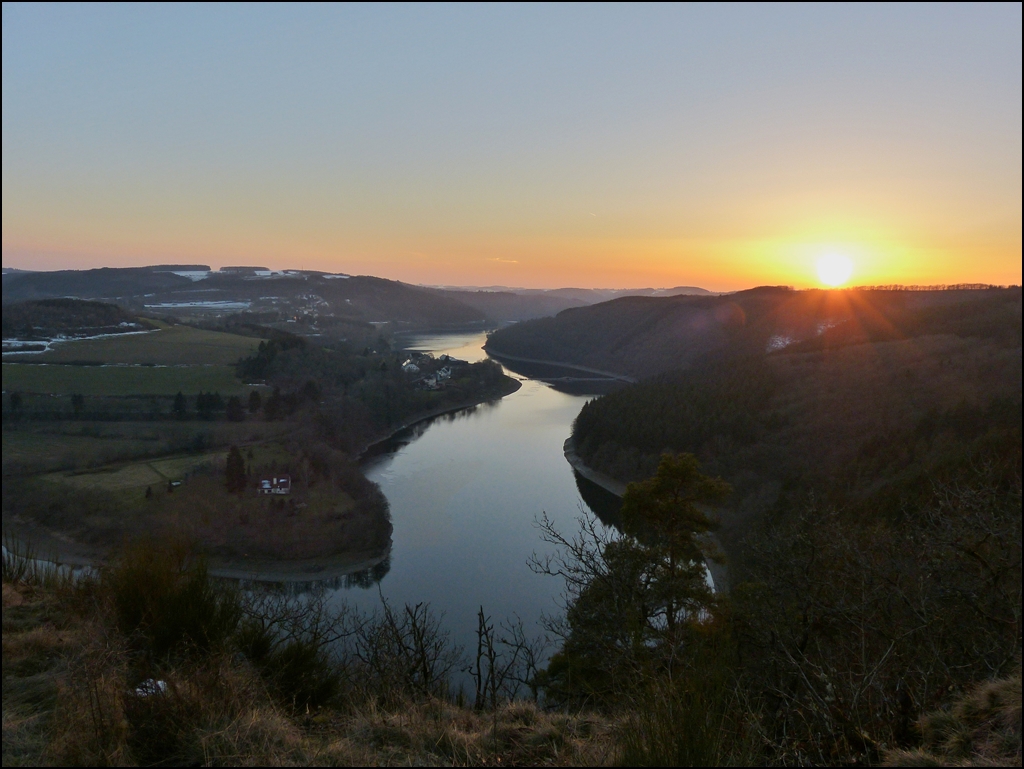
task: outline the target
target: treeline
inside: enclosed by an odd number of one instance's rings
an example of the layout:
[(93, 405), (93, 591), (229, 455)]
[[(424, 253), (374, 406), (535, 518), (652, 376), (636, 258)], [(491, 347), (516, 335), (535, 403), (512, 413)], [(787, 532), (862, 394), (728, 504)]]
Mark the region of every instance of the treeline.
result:
[(776, 378), (770, 366), (762, 358), (742, 357), (734, 359), (707, 360), (691, 369), (661, 375), (586, 403), (574, 421), (573, 436), (577, 451), (589, 465), (622, 480), (634, 481), (651, 476), (663, 451), (699, 453), (712, 439), (720, 444), (744, 445), (754, 441), (766, 427), (762, 416), (777, 386)]
[(87, 270), (67, 270), (17, 273), (4, 276), (2, 287), (4, 303), (23, 300), (64, 297), (130, 297), (191, 288), (193, 284), (189, 278), (176, 275), (171, 272), (157, 271), (149, 267), (135, 268), (102, 268)]
[[(589, 570), (579, 596), (602, 595), (607, 606), (598, 611), (582, 602), (569, 606), (567, 642), (549, 670), (565, 695), (568, 680), (575, 682), (575, 701), (639, 709), (634, 761), (658, 763), (698, 762), (785, 764), (879, 763), (896, 748), (916, 756), (927, 747), (926, 761), (1009, 760), (1020, 750), (1019, 725), (997, 699), (977, 709), (976, 721), (928, 716), (979, 685), (999, 692), (1018, 679), (1021, 654), (1021, 401), (1018, 395), (928, 412), (914, 423), (870, 436), (849, 462), (832, 465), (823, 453), (792, 458), (770, 451), (746, 454), (736, 448), (752, 434), (734, 431), (731, 451), (712, 451), (732, 425), (726, 417), (743, 403), (763, 414), (752, 445), (764, 442), (775, 451), (764, 402), (733, 395), (699, 398), (685, 383), (679, 392), (709, 410), (673, 410), (664, 382), (648, 382), (603, 398), (620, 410), (592, 408), (581, 421), (615, 413), (615, 420), (638, 417), (651, 426), (669, 420), (680, 432), (669, 445), (698, 447), (738, 482), (719, 517), (732, 525), (728, 556), (731, 590), (707, 608), (708, 620), (693, 627), (684, 643), (666, 651), (663, 665), (637, 673), (634, 647), (621, 641), (614, 655), (608, 644), (634, 617), (659, 605), (640, 590), (646, 584), (634, 555), (625, 559), (621, 544), (598, 542), (572, 559)], [(782, 475), (776, 495), (767, 497), (750, 479), (757, 472)], [(642, 473), (654, 456), (634, 450)], [(631, 437), (638, 425), (625, 422), (628, 428), (606, 434)], [(621, 451), (610, 471), (621, 469), (631, 455)], [(718, 377), (710, 385), (729, 386)], [(924, 736), (917, 724), (930, 724)]]
[[(69, 336), (85, 334), (113, 333), (146, 328), (136, 316), (116, 305), (102, 302), (63, 298), (2, 304), (2, 332), (4, 338), (50, 338), (62, 335)], [(123, 327), (121, 323), (132, 324), (131, 328)]]
[[(4, 707), (12, 725), (4, 739), (4, 763), (235, 763), (370, 764), (425, 762), (459, 765), (615, 764), (620, 765), (1013, 765), (1020, 754), (1020, 489), (981, 474), (961, 487), (939, 486), (924, 510), (930, 523), (921, 540), (930, 556), (922, 560), (906, 548), (906, 529), (868, 529), (852, 540), (836, 512), (811, 505), (766, 525), (755, 561), (762, 579), (745, 582), (728, 595), (709, 592), (692, 556), (709, 548), (699, 537), (711, 522), (694, 506), (715, 503), (729, 487), (702, 474), (693, 457), (678, 456), (628, 494), (623, 537), (607, 537), (592, 526), (568, 539), (542, 520), (542, 531), (557, 553), (533, 565), (567, 580), (567, 613), (547, 623), (564, 644), (543, 670), (544, 641), (525, 636), (521, 622), (496, 622), (480, 608), (475, 649), (459, 649), (429, 606), (381, 604), (372, 614), (329, 603), (324, 592), (294, 598), (208, 579), (203, 561), (178, 543), (135, 544), (98, 572), (79, 576), (47, 568), (11, 543), (4, 555)], [(454, 675), (468, 674), (470, 691), (454, 688)]]
[[(221, 419), (238, 422), (247, 419), (247, 411), (240, 395), (224, 397), (218, 392), (200, 392), (194, 395), (187, 395), (180, 391), (174, 396), (86, 396), (75, 393), (68, 395), (45, 395), (12, 391), (4, 399), (4, 423), (34, 422), (89, 421), (105, 422), (181, 420), (197, 418), (209, 421)], [(262, 404), (263, 398), (255, 388), (245, 401), (251, 405), (254, 397)], [(259, 411), (258, 407), (247, 410), (253, 414)]]
[(290, 339), (273, 339), (261, 344), (256, 354), (238, 363), (238, 373), (241, 378), (263, 380), (274, 386), (274, 395), (264, 399), (263, 411), (267, 418), (284, 418), (306, 404), (313, 405), (314, 418), (336, 446), (351, 451), (358, 450), (387, 430), (419, 414), (500, 395), (508, 383), (498, 364), (488, 361), (456, 367), (442, 390), (426, 390), (418, 386), (414, 378), (401, 370), (402, 356), (387, 349), (376, 351), (365, 346), (359, 353), (347, 345), (319, 346), (294, 337)]

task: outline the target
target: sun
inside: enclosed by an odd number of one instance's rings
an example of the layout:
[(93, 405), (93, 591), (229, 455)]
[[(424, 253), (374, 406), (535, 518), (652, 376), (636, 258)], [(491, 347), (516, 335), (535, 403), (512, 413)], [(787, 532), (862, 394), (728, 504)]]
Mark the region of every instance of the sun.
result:
[(820, 256), (816, 264), (818, 276), (821, 282), (830, 287), (837, 287), (847, 283), (853, 271), (853, 263), (849, 258), (840, 254), (831, 253)]

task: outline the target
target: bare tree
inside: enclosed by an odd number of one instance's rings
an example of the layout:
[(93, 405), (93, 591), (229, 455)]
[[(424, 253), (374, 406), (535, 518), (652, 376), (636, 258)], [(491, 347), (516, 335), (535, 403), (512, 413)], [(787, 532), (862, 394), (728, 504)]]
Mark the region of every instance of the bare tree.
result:
[(544, 653), (547, 643), (543, 637), (528, 640), (521, 619), (507, 620), (499, 625), (500, 634), (496, 634), (494, 625), (481, 606), (478, 613), (477, 650), (474, 664), (467, 669), (475, 683), (475, 694), (474, 707), (479, 710), (487, 708), (496, 709), (500, 701), (510, 701), (516, 699), (524, 686), (529, 688), (534, 699), (538, 698), (537, 683), (538, 664)]

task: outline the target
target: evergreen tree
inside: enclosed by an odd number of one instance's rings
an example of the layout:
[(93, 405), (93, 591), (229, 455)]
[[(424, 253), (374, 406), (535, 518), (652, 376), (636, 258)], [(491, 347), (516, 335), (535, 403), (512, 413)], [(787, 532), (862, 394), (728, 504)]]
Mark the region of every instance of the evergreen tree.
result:
[(233, 396), (228, 399), (226, 407), (226, 415), (228, 420), (236, 422), (244, 421), (245, 417), (245, 412), (241, 400), (238, 396)]
[(177, 418), (182, 419), (185, 417), (187, 406), (185, 397), (181, 391), (179, 391), (174, 398), (173, 410)]
[(203, 419), (209, 420), (213, 418), (214, 412), (219, 411), (224, 409), (224, 403), (220, 393), (208, 393), (200, 392), (196, 398), (196, 410)]
[(283, 398), (279, 387), (275, 387), (271, 396), (264, 405), (264, 413), (267, 420), (276, 420), (282, 415), (283, 407)]
[(244, 491), (247, 481), (244, 460), (238, 446), (231, 446), (227, 457), (226, 466), (226, 487), (229, 492), (240, 492)]
[(315, 401), (319, 399), (321, 393), (321, 389), (317, 382), (311, 379), (307, 381), (303, 388), (302, 393), (306, 399)]
[(705, 559), (716, 556), (707, 535), (716, 527), (701, 508), (720, 504), (732, 489), (722, 479), (701, 475), (699, 461), (691, 454), (665, 454), (661, 458), (656, 476), (643, 481), (629, 484), (623, 498), (622, 515), (624, 531), (646, 545), (649, 561), (656, 565), (651, 583), (653, 604), (663, 607), (665, 625), (669, 636), (673, 638), (678, 622), (706, 605), (711, 597), (704, 581)]
[(248, 406), (249, 412), (255, 414), (262, 408), (262, 398), (259, 392), (253, 389), (250, 393), (248, 401)]
[(664, 454), (655, 477), (629, 485), (622, 501), (623, 537), (606, 539), (584, 525), (583, 536), (567, 540), (545, 518), (540, 525), (546, 540), (562, 549), (562, 554), (546, 561), (533, 561), (536, 571), (565, 577), (570, 594), (564, 625), (555, 629), (565, 639), (561, 650), (554, 655), (542, 679), (553, 702), (577, 698), (610, 697), (634, 680), (639, 671), (674, 670), (686, 657), (678, 653), (712, 633), (716, 599), (706, 580), (706, 558), (716, 558), (708, 533), (715, 527), (701, 507), (720, 503), (731, 489), (723, 480), (702, 475), (696, 458), (688, 454)]

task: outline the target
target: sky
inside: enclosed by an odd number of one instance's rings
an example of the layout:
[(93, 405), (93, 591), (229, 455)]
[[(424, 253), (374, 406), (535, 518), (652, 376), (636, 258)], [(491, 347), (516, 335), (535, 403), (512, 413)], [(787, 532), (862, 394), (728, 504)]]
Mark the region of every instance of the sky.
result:
[(299, 268), (373, 275), (427, 285), (631, 287), (693, 285), (725, 291), (766, 284), (819, 285), (819, 259), (849, 259), (851, 284), (1022, 283), (1022, 5), (667, 6), (261, 5), (50, 5), (2, 4), (2, 247), (4, 268), (62, 269), (178, 263)]

